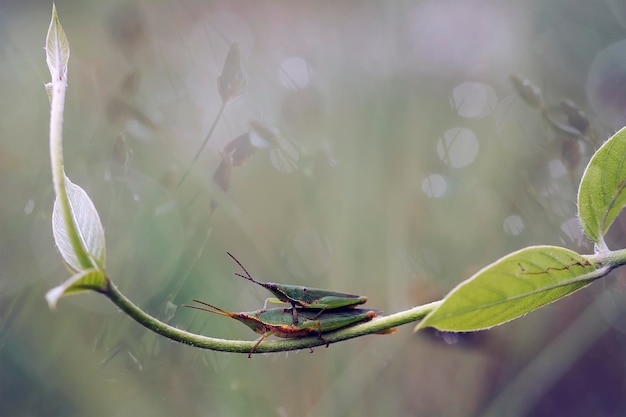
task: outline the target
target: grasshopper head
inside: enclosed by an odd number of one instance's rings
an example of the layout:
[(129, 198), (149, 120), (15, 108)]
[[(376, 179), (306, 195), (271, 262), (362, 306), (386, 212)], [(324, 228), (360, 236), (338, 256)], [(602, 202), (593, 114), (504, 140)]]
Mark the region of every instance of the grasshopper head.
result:
[(266, 326), (259, 318), (256, 314), (256, 312), (241, 312), (235, 313), (226, 311), (210, 304), (196, 299), (192, 299), (195, 302), (203, 305), (207, 307), (204, 307), (188, 305), (183, 305), (183, 307), (192, 308), (198, 310), (229, 317), (239, 321), (246, 325), (257, 333), (262, 334), (267, 332)]

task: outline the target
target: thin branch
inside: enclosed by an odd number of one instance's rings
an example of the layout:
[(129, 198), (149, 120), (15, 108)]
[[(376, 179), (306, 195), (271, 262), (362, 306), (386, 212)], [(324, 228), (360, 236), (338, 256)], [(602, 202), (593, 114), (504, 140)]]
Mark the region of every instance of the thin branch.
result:
[[(415, 307), (405, 311), (375, 319), (371, 321), (324, 334), (324, 343), (318, 337), (264, 341), (256, 348), (255, 353), (262, 353), (277, 352), (311, 348), (329, 343), (334, 343), (353, 338), (388, 330), (394, 327), (420, 320), (439, 305), (441, 300), (424, 305)], [(151, 316), (142, 310), (120, 292), (118, 288), (109, 280), (107, 288), (103, 293), (122, 310), (141, 325), (156, 333), (175, 341), (199, 348), (225, 352), (244, 353), (248, 354), (252, 349), (256, 341), (243, 341), (220, 339), (199, 335), (182, 330), (162, 322)]]

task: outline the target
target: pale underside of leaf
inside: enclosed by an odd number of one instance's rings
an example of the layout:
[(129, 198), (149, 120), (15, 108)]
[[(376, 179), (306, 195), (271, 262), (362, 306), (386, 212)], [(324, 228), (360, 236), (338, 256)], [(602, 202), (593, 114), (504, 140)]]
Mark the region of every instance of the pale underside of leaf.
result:
[(80, 292), (94, 290), (103, 290), (106, 286), (106, 278), (103, 272), (95, 269), (89, 269), (82, 271), (80, 271), (60, 285), (49, 290), (46, 294), (46, 299), (50, 308), (54, 310), (58, 301), (62, 296), (74, 294)]
[(451, 291), (444, 299), (441, 305), (427, 316), (416, 328), (431, 327), (448, 331), (471, 331), (485, 329), (507, 322), (574, 292), (607, 273), (607, 269), (591, 262), (581, 255), (567, 249), (549, 246), (537, 246), (523, 249), (507, 256), (486, 267)]
[[(69, 178), (65, 177), (66, 189), (73, 220), (83, 249), (89, 256), (92, 262), (104, 271), (105, 259), (105, 243), (104, 230), (95, 206), (85, 191), (79, 186), (71, 182)], [(58, 200), (55, 200), (52, 219), (53, 233), (57, 246), (66, 263), (74, 270), (78, 271), (87, 267), (81, 264), (68, 234), (68, 229)]]

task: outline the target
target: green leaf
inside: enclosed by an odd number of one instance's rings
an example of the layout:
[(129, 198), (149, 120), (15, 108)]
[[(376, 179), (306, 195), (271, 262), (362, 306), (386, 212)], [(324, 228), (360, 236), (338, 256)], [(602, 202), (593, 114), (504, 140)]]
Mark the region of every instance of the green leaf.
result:
[(537, 246), (526, 248), (511, 254), (486, 267), (451, 291), (444, 299), (439, 307), (432, 311), (416, 328), (432, 327), (447, 331), (472, 331), (486, 329), (507, 322), (563, 297), (587, 285), (594, 280), (607, 274), (610, 268), (567, 249), (553, 246)]
[(66, 80), (70, 51), (68, 40), (58, 18), (55, 5), (53, 2), (52, 17), (46, 39), (46, 61), (52, 77), (52, 81), (59, 80)]
[(100, 291), (106, 290), (107, 280), (104, 272), (96, 269), (88, 269), (77, 273), (62, 284), (49, 290), (46, 294), (46, 299), (50, 308), (55, 309), (58, 301), (62, 296), (74, 294), (80, 292), (93, 290)]
[(622, 128), (598, 149), (587, 166), (581, 180), (578, 195), (578, 206), (580, 221), (585, 232), (590, 239), (604, 247), (604, 236), (626, 203), (626, 128)]
[[(79, 239), (84, 252), (88, 254), (94, 266), (104, 271), (105, 259), (105, 239), (103, 227), (96, 209), (93, 203), (85, 191), (79, 186), (71, 182), (66, 176), (65, 182), (71, 213), (71, 219), (75, 224)], [(76, 272), (86, 268), (81, 263), (72, 244), (58, 198), (55, 202), (52, 217), (52, 224), (54, 239), (66, 263)]]

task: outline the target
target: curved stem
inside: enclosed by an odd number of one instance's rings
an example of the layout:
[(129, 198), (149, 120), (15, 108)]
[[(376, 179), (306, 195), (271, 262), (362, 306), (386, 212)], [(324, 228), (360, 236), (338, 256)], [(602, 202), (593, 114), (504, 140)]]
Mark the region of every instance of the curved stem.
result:
[[(385, 331), (397, 326), (420, 320), (442, 302), (437, 301), (424, 305), (415, 307), (411, 309), (391, 315), (378, 318), (368, 322), (324, 334), (325, 343), (316, 337), (268, 341), (264, 341), (256, 348), (255, 353), (261, 353), (276, 352), (310, 348), (328, 343), (333, 343), (369, 334)], [(177, 328), (160, 321), (142, 310), (126, 297), (109, 279), (107, 287), (103, 294), (107, 297), (122, 310), (141, 325), (156, 333), (175, 341), (199, 348), (219, 351), (239, 353), (249, 353), (257, 341), (239, 341), (214, 338), (195, 334)]]
[(53, 184), (55, 193), (71, 245), (80, 264), (86, 269), (95, 266), (84, 248), (82, 240), (80, 239), (67, 192), (66, 179), (64, 172), (62, 137), (64, 106), (67, 87), (67, 63), (61, 58), (65, 55), (69, 56), (69, 46), (64, 32), (59, 22), (54, 3), (53, 6), (53, 13), (46, 41), (47, 60), (52, 78), (51, 85), (50, 142), (50, 153)]

